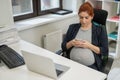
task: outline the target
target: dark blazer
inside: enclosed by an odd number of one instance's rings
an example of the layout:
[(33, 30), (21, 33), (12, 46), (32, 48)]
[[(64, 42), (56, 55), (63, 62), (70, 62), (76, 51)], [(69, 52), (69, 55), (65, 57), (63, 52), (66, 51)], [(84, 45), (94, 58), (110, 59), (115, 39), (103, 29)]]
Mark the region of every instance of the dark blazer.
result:
[[(107, 33), (105, 27), (105, 26), (100, 25), (94, 22), (92, 22), (92, 39), (91, 37), (92, 41), (91, 39), (93, 45), (98, 46), (100, 49), (100, 54), (95, 54), (97, 53), (93, 52), (95, 59), (95, 63), (99, 71), (100, 70), (101, 72), (102, 66), (102, 56), (108, 56), (108, 40)], [(70, 41), (75, 38), (81, 26), (81, 24), (79, 23), (75, 23), (77, 24), (72, 24), (70, 25), (65, 37), (62, 43), (62, 49), (65, 53), (66, 51), (67, 57), (68, 58), (70, 58), (70, 52), (73, 47), (72, 47), (69, 49), (66, 48), (66, 43)]]

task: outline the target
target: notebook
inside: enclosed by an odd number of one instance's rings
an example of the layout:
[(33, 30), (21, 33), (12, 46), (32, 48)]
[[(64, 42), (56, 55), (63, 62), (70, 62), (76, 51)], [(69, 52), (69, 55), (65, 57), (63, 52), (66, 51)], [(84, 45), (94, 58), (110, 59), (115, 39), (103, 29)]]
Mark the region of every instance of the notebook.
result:
[(25, 63), (28, 69), (29, 70), (36, 73), (40, 73), (39, 74), (47, 76), (56, 80), (62, 76), (67, 70), (68, 72), (69, 67), (62, 65), (54, 63), (52, 59), (49, 58), (42, 55), (38, 55), (30, 52), (24, 51), (22, 49), (22, 54), (25, 61)]

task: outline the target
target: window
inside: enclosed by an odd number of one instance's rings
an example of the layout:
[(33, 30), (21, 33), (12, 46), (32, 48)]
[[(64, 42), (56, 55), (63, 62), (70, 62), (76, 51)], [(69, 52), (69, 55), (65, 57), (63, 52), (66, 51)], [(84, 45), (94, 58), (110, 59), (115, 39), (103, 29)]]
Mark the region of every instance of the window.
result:
[(41, 11), (47, 10), (55, 8), (59, 8), (59, 2), (60, 4), (59, 0), (41, 0), (40, 4), (41, 2)]
[(55, 12), (61, 9), (62, 9), (62, 0), (38, 0), (38, 5), (40, 5), (38, 8), (38, 14), (41, 15), (46, 14), (51, 12)]
[(12, 0), (12, 7), (14, 19), (15, 21), (25, 19), (36, 16), (37, 12), (35, 8), (36, 8), (35, 5), (35, 1), (37, 0)]
[(51, 12), (57, 11), (61, 9), (62, 9), (62, 0), (12, 0), (12, 7), (14, 19), (15, 21), (29, 18), (41, 15), (50, 13)]

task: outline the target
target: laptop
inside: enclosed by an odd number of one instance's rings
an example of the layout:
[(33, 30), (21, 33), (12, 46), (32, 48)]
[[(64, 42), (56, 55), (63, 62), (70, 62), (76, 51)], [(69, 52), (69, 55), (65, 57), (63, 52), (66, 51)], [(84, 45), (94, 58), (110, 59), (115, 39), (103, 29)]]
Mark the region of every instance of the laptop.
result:
[(25, 63), (28, 69), (29, 70), (33, 72), (41, 74), (47, 76), (56, 80), (62, 76), (67, 70), (68, 72), (69, 67), (54, 63), (53, 60), (49, 58), (42, 55), (38, 55), (30, 52), (24, 51), (22, 49), (22, 54), (25, 61)]

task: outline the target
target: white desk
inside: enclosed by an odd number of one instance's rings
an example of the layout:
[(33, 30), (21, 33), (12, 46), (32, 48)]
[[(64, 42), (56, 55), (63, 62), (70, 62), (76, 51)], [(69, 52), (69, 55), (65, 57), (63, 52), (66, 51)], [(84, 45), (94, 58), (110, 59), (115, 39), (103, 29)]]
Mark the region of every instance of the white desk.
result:
[[(20, 53), (21, 48), (22, 50), (26, 50), (34, 52), (37, 54), (42, 54), (43, 50), (44, 52), (46, 51), (46, 53), (43, 53), (47, 56), (48, 56), (53, 59), (53, 61), (63, 65), (65, 65), (71, 68), (63, 75), (58, 79), (61, 80), (103, 80), (108, 76), (105, 74), (92, 69), (80, 64), (73, 61), (65, 58), (63, 57), (48, 51), (43, 49), (30, 43), (26, 42), (22, 40), (18, 43), (17, 43), (10, 45), (9, 46), (15, 50)], [(32, 72), (27, 69), (25, 65), (12, 69), (8, 69), (4, 64), (0, 64), (0, 80), (54, 80), (52, 79), (51, 79), (42, 75)]]

